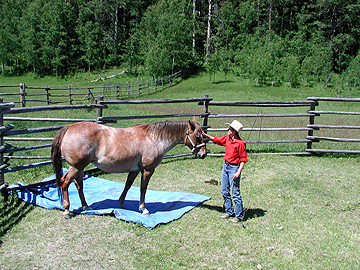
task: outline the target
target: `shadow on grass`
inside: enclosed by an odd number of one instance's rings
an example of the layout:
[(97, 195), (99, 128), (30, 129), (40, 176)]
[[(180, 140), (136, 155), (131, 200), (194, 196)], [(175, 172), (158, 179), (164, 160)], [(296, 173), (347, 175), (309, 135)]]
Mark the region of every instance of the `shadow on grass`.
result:
[(229, 80), (220, 80), (218, 81), (214, 81), (210, 83), (217, 85), (215, 84), (223, 84), (232, 83), (235, 81)]
[[(260, 217), (265, 216), (266, 212), (265, 210), (257, 208), (253, 209), (246, 209), (245, 212), (245, 216), (243, 221), (245, 221), (256, 218)], [(223, 206), (215, 206), (204, 203), (198, 206), (204, 208), (211, 210), (217, 211), (223, 214), (224, 210)]]
[[(10, 195), (5, 198), (1, 195), (0, 205), (2, 210), (0, 212), (0, 237), (4, 236), (7, 232), (22, 220), (28, 213), (34, 209), (34, 205), (26, 203), (18, 198), (14, 195)], [(0, 241), (0, 247), (2, 242)]]
[(257, 208), (253, 209), (247, 209), (245, 213), (245, 216), (244, 221), (246, 221), (250, 219), (261, 217), (265, 216), (266, 212), (265, 210)]

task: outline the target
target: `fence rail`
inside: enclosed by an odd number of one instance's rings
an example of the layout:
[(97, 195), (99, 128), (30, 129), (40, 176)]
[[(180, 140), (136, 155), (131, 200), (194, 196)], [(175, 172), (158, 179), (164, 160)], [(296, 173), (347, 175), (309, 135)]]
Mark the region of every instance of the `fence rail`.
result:
[[(75, 105), (56, 105), (15, 108), (15, 104), (11, 102), (7, 103), (0, 103), (0, 165), (1, 187), (4, 183), (4, 174), (27, 169), (50, 165), (49, 155), (43, 155), (29, 154), (36, 150), (50, 148), (52, 139), (48, 134), (49, 131), (55, 131), (72, 122), (89, 121), (107, 124), (129, 119), (189, 118), (194, 115), (202, 118), (203, 129), (211, 133), (227, 131), (224, 127), (211, 123), (219, 118), (263, 118), (286, 119), (290, 117), (296, 117), (300, 119), (304, 119), (306, 123), (299, 127), (289, 126), (279, 127), (275, 126), (269, 127), (245, 127), (242, 132), (266, 132), (276, 137), (276, 132), (295, 132), (300, 134), (298, 138), (282, 138), (274, 139), (270, 138), (253, 140), (246, 140), (249, 145), (278, 144), (306, 144), (303, 151), (297, 152), (272, 152), (252, 153), (258, 154), (305, 155), (311, 155), (315, 153), (337, 153), (360, 154), (360, 149), (342, 150), (330, 148), (313, 148), (314, 144), (320, 146), (322, 142), (330, 141), (336, 143), (360, 143), (360, 138), (348, 138), (324, 136), (319, 132), (326, 130), (355, 130), (360, 129), (359, 125), (341, 125), (329, 122), (328, 118), (326, 123), (314, 123), (321, 120), (322, 111), (315, 110), (321, 101), (334, 102), (360, 102), (360, 99), (319, 98), (311, 97), (304, 101), (215, 101), (206, 95), (202, 98), (151, 100), (115, 100), (111, 99), (105, 100), (101, 96), (96, 99), (93, 104)], [(200, 110), (196, 113), (184, 113), (162, 114), (118, 116), (103, 116), (110, 106), (127, 105), (136, 105), (169, 104), (171, 103), (190, 103)], [(44, 111), (69, 110), (85, 110), (93, 107), (96, 111), (91, 119), (85, 119), (75, 118), (71, 119), (30, 117), (29, 115), (35, 112)], [(237, 108), (246, 107), (279, 107), (291, 111), (287, 113), (210, 113), (211, 109), (216, 107), (221, 108), (230, 106)], [(35, 121), (43, 123), (61, 122), (61, 125), (30, 128), (16, 128), (16, 124), (7, 124), (8, 121), (24, 122)], [(10, 161), (18, 159), (43, 161), (12, 167)], [(30, 145), (14, 148), (11, 143), (18, 141), (25, 142)], [(356, 112), (342, 112), (338, 115), (357, 117), (360, 113)], [(306, 112), (292, 112), (293, 107), (304, 107)], [(210, 156), (222, 156), (225, 154), (210, 150)], [(191, 155), (191, 153), (183, 153), (178, 155), (169, 155), (168, 158)], [(27, 117), (20, 117), (20, 115), (25, 113)], [(40, 145), (34, 145), (34, 142), (40, 142)], [(22, 156), (13, 154), (20, 154), (26, 152)], [(33, 133), (38, 135), (30, 137)], [(283, 122), (288, 125), (288, 120)], [(207, 147), (212, 148), (211, 143)], [(8, 116), (14, 114), (18, 116)]]
[[(28, 104), (41, 103), (45, 103), (48, 105), (52, 104), (67, 103), (72, 104), (76, 101), (92, 101), (99, 95), (109, 99), (113, 98), (117, 99), (122, 98), (128, 98), (142, 95), (157, 91), (171, 85), (182, 77), (182, 70), (161, 79), (151, 79), (151, 81), (134, 83), (135, 82), (128, 82), (122, 86), (120, 82), (114, 85), (93, 86), (81, 87), (71, 87), (71, 86), (60, 88), (52, 88), (47, 86), (43, 87), (39, 87), (29, 86), (24, 83), (17, 85), (0, 85), (0, 96), (6, 99), (3, 101), (10, 101), (16, 104), (21, 104), (22, 107), (26, 107)], [(13, 88), (19, 88), (18, 92), (5, 92), (1, 89), (11, 89)]]
[(263, 107), (293, 107), (305, 106), (309, 106), (313, 104), (318, 105), (317, 101), (313, 100), (308, 100), (306, 101), (211, 101), (210, 100), (209, 105), (214, 106), (242, 106)]

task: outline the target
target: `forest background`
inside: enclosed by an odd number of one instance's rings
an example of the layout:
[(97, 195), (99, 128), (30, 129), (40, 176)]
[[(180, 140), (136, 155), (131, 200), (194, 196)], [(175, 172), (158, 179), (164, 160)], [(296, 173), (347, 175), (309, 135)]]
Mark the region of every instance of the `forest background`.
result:
[(38, 76), (53, 75), (63, 77), (79, 72), (90, 71), (117, 66), (135, 74), (141, 72), (156, 77), (172, 72), (204, 68), (211, 74), (219, 71), (248, 77), (259, 84), (281, 84), (286, 83), (293, 87), (321, 82), (342, 88), (353, 88), (358, 86), (360, 75), (360, 55), (359, 51), (360, 31), (360, 3), (356, 0), (227, 0), (59, 0), (1, 0), (0, 5), (0, 54), (1, 72), (3, 76), (14, 76), (33, 71)]

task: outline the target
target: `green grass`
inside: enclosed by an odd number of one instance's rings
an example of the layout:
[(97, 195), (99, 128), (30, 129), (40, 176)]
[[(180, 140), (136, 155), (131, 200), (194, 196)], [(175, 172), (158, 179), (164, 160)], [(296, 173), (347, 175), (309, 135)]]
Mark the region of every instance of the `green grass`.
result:
[[(248, 209), (244, 226), (219, 219), (222, 203), (219, 187), (203, 182), (213, 178), (219, 180), (222, 159), (210, 157), (204, 160), (189, 158), (166, 160), (159, 167), (150, 182), (150, 189), (191, 192), (211, 196), (211, 200), (194, 209), (176, 221), (148, 230), (139, 225), (119, 221), (111, 216), (94, 216), (78, 215), (70, 220), (64, 220), (60, 211), (21, 205), (13, 208), (27, 208), (26, 212), (17, 223), (2, 238), (0, 262), (3, 269), (58, 269), (62, 268), (87, 269), (218, 269), (226, 268), (255, 269), (259, 263), (265, 269), (315, 269), (324, 267), (324, 261), (327, 269), (357, 269), (359, 265), (360, 199), (358, 194), (360, 179), (358, 172), (359, 159), (355, 158), (257, 156), (251, 157), (243, 172), (241, 186), (244, 205)], [(107, 179), (125, 182), (125, 175), (101, 175)], [(135, 185), (140, 185), (137, 178)]]
[(41, 77), (32, 73), (30, 73), (20, 76), (13, 77), (9, 77), (1, 76), (1, 85), (17, 85), (21, 83), (24, 83), (29, 86), (36, 86), (43, 87), (47, 86), (52, 87), (67, 87), (69, 84), (73, 87), (87, 87), (88, 85), (95, 86), (100, 86), (104, 84), (105, 81), (110, 83), (120, 81), (124, 83), (132, 80), (136, 81), (138, 78), (131, 77), (128, 73), (124, 73), (113, 78), (109, 79), (102, 80), (98, 80), (100, 75), (103, 79), (104, 78), (111, 75), (115, 75), (120, 73), (124, 70), (113, 68), (115, 69), (111, 69), (103, 71), (96, 71), (89, 73), (88, 72), (82, 73), (78, 73), (74, 75), (65, 77), (61, 77), (47, 76)]
[[(210, 200), (195, 208), (178, 220), (149, 230), (139, 225), (117, 220), (112, 216), (97, 216), (77, 215), (69, 220), (63, 219), (61, 211), (44, 209), (26, 204), (12, 196), (6, 203), (0, 195), (0, 269), (231, 269), (286, 269), (357, 269), (360, 265), (360, 238), (359, 155), (324, 155), (308, 157), (286, 156), (250, 156), (242, 175), (241, 188), (247, 218), (243, 224), (235, 224), (220, 219), (222, 204), (220, 187), (203, 182), (212, 179), (220, 180), (222, 158), (208, 157), (202, 161), (189, 157), (163, 161), (150, 181), (149, 189), (190, 192), (211, 196)], [(228, 75), (228, 82), (220, 82), (221, 74), (217, 78), (219, 83), (209, 84), (208, 75), (183, 80), (175, 86), (158, 93), (141, 97), (147, 99), (184, 98), (202, 97), (205, 93), (217, 100), (303, 100), (308, 96), (333, 96), (323, 88), (258, 87), (244, 79)], [(103, 116), (132, 115), (183, 112), (201, 112), (202, 108), (187, 104), (170, 105), (114, 106)], [(4, 175), (6, 181), (12, 183), (19, 181), (30, 183), (39, 181), (53, 173), (49, 166)], [(299, 145), (271, 145), (257, 146), (248, 144), (249, 153), (265, 151), (286, 151), (297, 149)], [(243, 138), (252, 140), (270, 138), (278, 139), (289, 134), (268, 134), (242, 133)], [(266, 119), (258, 119), (255, 127), (282, 126), (290, 123)], [(75, 112), (64, 111), (55, 113), (41, 112), (35, 114), (39, 117), (73, 117)], [(214, 108), (214, 112), (248, 112), (255, 113), (260, 109), (244, 108)], [(321, 116), (321, 120), (343, 123), (343, 119), (355, 125), (360, 125), (355, 117), (338, 117), (326, 119)], [(99, 174), (103, 178), (125, 183), (126, 174)], [(95, 110), (77, 110), (75, 118), (93, 118)], [(337, 105), (331, 104), (333, 111), (345, 106), (348, 111), (356, 111), (357, 105), (349, 104)], [(222, 127), (224, 119), (216, 119), (210, 124), (215, 127)], [(248, 128), (254, 123), (254, 119), (240, 119)], [(122, 121), (114, 126), (131, 126), (135, 121)], [(179, 145), (172, 151), (183, 152), (185, 148)], [(290, 119), (294, 125), (304, 125), (301, 121)], [(210, 144), (211, 151), (224, 151)], [(71, 82), (77, 78), (58, 82), (59, 84)], [(38, 153), (49, 155), (49, 148)], [(30, 122), (28, 126), (35, 127), (40, 124)], [(17, 78), (12, 78), (13, 84), (18, 84)], [(55, 133), (48, 133), (46, 137), (51, 137)], [(139, 186), (139, 178), (133, 185)], [(32, 85), (41, 85), (38, 80)]]

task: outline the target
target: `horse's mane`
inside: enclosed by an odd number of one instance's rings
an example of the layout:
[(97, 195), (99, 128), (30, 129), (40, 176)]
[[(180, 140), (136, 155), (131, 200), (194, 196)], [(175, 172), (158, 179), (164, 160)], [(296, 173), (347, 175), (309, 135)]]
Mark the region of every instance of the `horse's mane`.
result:
[(143, 125), (144, 131), (145, 133), (150, 134), (154, 136), (159, 139), (168, 139), (174, 137), (181, 137), (183, 136), (188, 124), (188, 121), (167, 121), (163, 122), (159, 122)]

